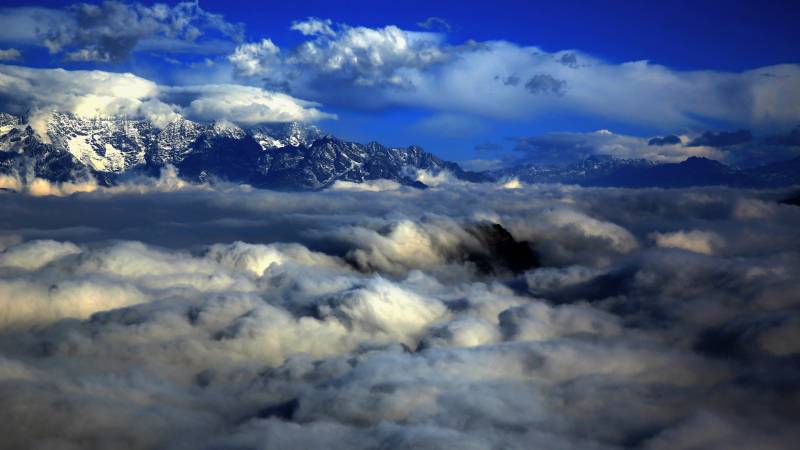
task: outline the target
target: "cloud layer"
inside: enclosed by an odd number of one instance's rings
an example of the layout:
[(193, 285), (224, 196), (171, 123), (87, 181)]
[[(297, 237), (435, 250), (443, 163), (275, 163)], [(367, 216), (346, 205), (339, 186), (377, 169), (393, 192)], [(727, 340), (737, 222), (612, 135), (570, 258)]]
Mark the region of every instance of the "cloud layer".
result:
[(38, 69), (16, 66), (0, 65), (0, 109), (27, 117), (42, 137), (50, 113), (54, 111), (72, 113), (84, 117), (123, 116), (148, 119), (160, 127), (180, 116), (203, 121), (227, 121), (244, 124), (267, 122), (308, 121), (331, 117), (316, 108), (316, 103), (303, 101), (287, 95), (253, 87), (234, 85), (163, 86), (130, 73), (116, 73), (101, 71), (71, 71), (60, 69)]
[[(18, 447), (81, 448), (376, 448), (498, 448), (793, 448), (798, 410), (797, 338), (800, 328), (800, 254), (797, 249), (800, 208), (776, 202), (786, 193), (715, 188), (684, 190), (615, 190), (552, 186), (443, 184), (425, 191), (378, 184), (368, 191), (338, 188), (316, 193), (278, 193), (221, 185), (222, 192), (199, 187), (101, 190), (60, 197), (0, 193), (0, 352), (0, 431), (9, 445)], [(479, 260), (499, 255), (478, 225), (497, 222), (535, 251), (542, 265), (522, 272), (480, 270)]]
[[(306, 36), (306, 40), (295, 48), (282, 49), (269, 39), (240, 45), (229, 59), (242, 81), (258, 82), (265, 77), (270, 86), (282, 86), (286, 91), (327, 103), (370, 108), (400, 105), (425, 108), (444, 113), (455, 113), (505, 119), (520, 119), (552, 113), (569, 113), (596, 117), (668, 131), (701, 127), (709, 121), (770, 131), (795, 126), (800, 116), (800, 67), (790, 64), (759, 68), (738, 73), (708, 71), (680, 71), (646, 61), (634, 61), (618, 64), (574, 50), (551, 52), (506, 41), (467, 42), (459, 45), (448, 43), (444, 33), (403, 30), (394, 26), (379, 28), (357, 27), (314, 18), (292, 24), (292, 28)], [(426, 29), (439, 22), (428, 20)]]

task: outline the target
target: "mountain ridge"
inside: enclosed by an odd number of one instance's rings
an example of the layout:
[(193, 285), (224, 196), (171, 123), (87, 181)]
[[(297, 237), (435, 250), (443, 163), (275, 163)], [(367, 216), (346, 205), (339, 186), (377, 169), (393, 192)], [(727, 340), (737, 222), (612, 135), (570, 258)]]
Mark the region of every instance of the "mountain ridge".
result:
[(657, 163), (643, 159), (623, 159), (605, 155), (593, 155), (575, 163), (559, 166), (539, 165), (529, 162), (510, 167), (489, 172), (492, 177), (497, 180), (515, 178), (528, 183), (554, 183), (573, 184), (588, 187), (607, 187), (640, 188), (650, 187), (673, 188), (704, 186), (725, 186), (749, 188), (773, 188), (800, 184), (800, 157), (777, 163), (745, 169), (735, 169), (715, 160), (702, 157), (692, 156), (681, 162), (669, 163)]
[(592, 155), (574, 163), (558, 166), (536, 164), (530, 161), (494, 171), (474, 172), (463, 170), (457, 163), (443, 160), (418, 146), (388, 147), (374, 141), (364, 144), (343, 140), (324, 132), (315, 126), (295, 122), (257, 125), (246, 129), (226, 122), (202, 123), (179, 118), (159, 127), (145, 120), (120, 117), (86, 119), (68, 113), (54, 113), (46, 125), (46, 136), (40, 136), (20, 117), (0, 112), (0, 174), (16, 173), (27, 179), (37, 177), (56, 182), (76, 181), (94, 178), (100, 185), (111, 186), (128, 177), (139, 175), (158, 176), (165, 167), (174, 166), (181, 178), (194, 182), (228, 181), (277, 190), (313, 190), (326, 188), (338, 181), (359, 183), (372, 180), (387, 179), (409, 186), (423, 188), (428, 187), (417, 179), (420, 170), (436, 174), (447, 171), (459, 179), (472, 182), (501, 181), (515, 178), (527, 183), (556, 183), (595, 187), (651, 187), (674, 188), (718, 185), (749, 188), (773, 188), (800, 184), (800, 158), (746, 169), (735, 169), (717, 161), (694, 156), (677, 163), (658, 163), (643, 159), (623, 159), (605, 155)]
[(73, 114), (54, 113), (47, 123), (45, 138), (40, 137), (21, 118), (6, 114), (0, 118), (0, 173), (15, 171), (29, 177), (42, 177), (55, 181), (68, 181), (72, 178), (92, 176), (102, 184), (111, 185), (129, 174), (157, 175), (167, 165), (175, 166), (182, 178), (197, 182), (220, 180), (249, 184), (259, 188), (295, 190), (325, 188), (338, 181), (364, 182), (369, 180), (386, 179), (414, 187), (426, 187), (416, 179), (416, 172), (422, 170), (438, 173), (446, 170), (461, 178), (473, 181), (487, 181), (481, 175), (463, 170), (455, 163), (442, 160), (417, 146), (389, 147), (373, 142), (366, 145), (342, 140), (324, 133), (316, 126), (298, 123), (264, 124), (246, 129), (229, 123), (201, 123), (179, 118), (160, 128), (145, 120), (121, 118), (81, 118)]

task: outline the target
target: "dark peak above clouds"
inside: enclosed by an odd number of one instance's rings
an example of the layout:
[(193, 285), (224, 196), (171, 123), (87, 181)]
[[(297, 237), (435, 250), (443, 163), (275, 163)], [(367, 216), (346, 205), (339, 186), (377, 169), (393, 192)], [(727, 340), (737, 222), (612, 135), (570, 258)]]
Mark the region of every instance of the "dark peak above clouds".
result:
[(496, 223), (477, 225), (470, 230), (484, 244), (483, 248), (489, 251), (468, 253), (466, 260), (474, 263), (479, 271), (486, 274), (500, 274), (505, 271), (515, 274), (519, 274), (531, 269), (538, 268), (541, 264), (540, 259), (528, 241), (519, 241), (512, 236), (510, 232), (501, 225)]

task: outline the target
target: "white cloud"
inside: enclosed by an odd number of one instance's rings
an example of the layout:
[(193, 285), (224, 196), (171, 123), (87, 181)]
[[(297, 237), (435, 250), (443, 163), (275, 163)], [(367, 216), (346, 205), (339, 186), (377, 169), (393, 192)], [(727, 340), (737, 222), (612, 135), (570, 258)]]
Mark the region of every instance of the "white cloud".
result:
[(375, 28), (340, 25), (334, 30), (328, 21), (313, 19), (295, 23), (295, 29), (310, 37), (294, 49), (283, 52), (280, 57), (256, 66), (253, 59), (234, 65), (241, 77), (270, 73), (271, 82), (281, 83), (293, 93), (324, 102), (371, 108), (401, 105), (426, 108), (443, 113), (464, 114), (503, 119), (528, 119), (547, 114), (572, 112), (669, 131), (687, 128), (700, 128), (709, 120), (761, 130), (772, 130), (794, 126), (800, 116), (800, 65), (785, 64), (732, 73), (709, 70), (683, 71), (644, 61), (614, 63), (574, 50), (550, 52), (505, 41), (467, 42), (461, 45), (447, 44), (443, 34), (408, 31), (394, 26)]
[(422, 68), (434, 66), (448, 59), (448, 55), (440, 47), (444, 37), (436, 33), (406, 31), (392, 25), (381, 28), (353, 27), (342, 25), (335, 31), (331, 28), (331, 22), (317, 19), (310, 19), (302, 22), (295, 22), (292, 28), (314, 39), (306, 41), (290, 52), (285, 53), (279, 60), (271, 46), (263, 47), (267, 40), (257, 43), (239, 45), (229, 59), (240, 76), (257, 76), (268, 74), (280, 81), (289, 83), (293, 88), (304, 90), (302, 83), (313, 83), (317, 80), (323, 82), (328, 78), (335, 83), (362, 87), (387, 86), (404, 89), (411, 87), (405, 72), (410, 68)]
[(332, 116), (317, 110), (317, 103), (303, 101), (285, 94), (270, 92), (259, 88), (236, 85), (206, 85), (177, 87), (163, 86), (129, 73), (115, 73), (100, 71), (69, 71), (61, 69), (38, 69), (14, 66), (0, 65), (0, 90), (5, 93), (1, 103), (4, 110), (26, 116), (40, 136), (45, 136), (47, 118), (54, 111), (73, 113), (84, 117), (107, 116), (125, 116), (146, 118), (160, 127), (180, 116), (207, 121), (228, 121), (245, 124), (265, 122), (275, 122), (315, 120)]
[(313, 36), (320, 35), (335, 36), (336, 34), (332, 27), (333, 23), (330, 19), (323, 20), (321, 19), (311, 17), (303, 21), (294, 21), (292, 24), (291, 29), (299, 32), (306, 36)]
[(234, 53), (228, 56), (228, 60), (236, 69), (239, 74), (243, 76), (254, 76), (266, 74), (270, 72), (270, 66), (275, 64), (278, 60), (277, 56), (281, 50), (269, 39), (263, 39), (260, 43), (253, 43), (243, 44), (235, 48)]
[(382, 180), (370, 180), (358, 183), (338, 180), (329, 188), (332, 190), (355, 191), (361, 191), (376, 192), (397, 190), (402, 188), (403, 186), (395, 181), (391, 180)]
[(80, 253), (81, 250), (73, 244), (68, 242), (64, 243), (50, 240), (35, 241), (27, 242), (6, 250), (0, 253), (0, 267), (5, 268), (12, 267), (27, 270), (36, 270), (52, 262), (69, 255)]
[(408, 82), (402, 71), (408, 68), (418, 68), (427, 67), (444, 61), (448, 56), (438, 47), (443, 38), (436, 34), (405, 31), (393, 26), (375, 29), (364, 27), (345, 27), (333, 38), (320, 37), (313, 41), (306, 41), (288, 59), (289, 64), (298, 65), (304, 68), (312, 68), (335, 77), (349, 80), (357, 86), (391, 85), (404, 88)]
[(335, 115), (324, 113), (317, 109), (318, 103), (303, 101), (282, 93), (271, 92), (255, 87), (236, 85), (211, 85), (176, 87), (166, 88), (167, 96), (171, 98), (180, 96), (189, 95), (191, 99), (186, 105), (181, 105), (180, 112), (190, 118), (203, 121), (216, 121), (224, 119), (237, 123), (249, 125), (268, 122), (311, 121), (327, 118), (335, 118)]
[[(163, 110), (168, 108), (156, 99), (159, 94), (159, 86), (153, 82), (129, 73), (120, 74), (100, 71), (69, 71), (61, 69), (38, 69), (14, 66), (0, 65), (0, 88), (5, 94), (2, 103), (3, 109), (21, 115), (27, 115), (30, 122), (41, 136), (45, 136), (46, 120), (50, 113), (55, 110), (91, 117), (97, 116), (124, 115), (144, 117), (158, 122)], [(172, 110), (167, 115), (176, 115)]]

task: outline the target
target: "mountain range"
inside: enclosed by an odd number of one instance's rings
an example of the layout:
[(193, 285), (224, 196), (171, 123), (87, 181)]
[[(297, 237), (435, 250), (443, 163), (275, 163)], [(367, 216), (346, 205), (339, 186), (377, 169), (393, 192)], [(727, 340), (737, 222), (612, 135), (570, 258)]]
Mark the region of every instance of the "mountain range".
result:
[(634, 188), (651, 187), (674, 188), (697, 186), (726, 186), (752, 188), (764, 188), (788, 186), (800, 184), (800, 157), (778, 163), (742, 169), (733, 168), (714, 160), (701, 157), (690, 157), (679, 163), (657, 163), (643, 159), (623, 159), (605, 155), (591, 155), (578, 162), (561, 166), (541, 165), (530, 162), (490, 172), (491, 177), (497, 179), (515, 177), (526, 183), (556, 183), (573, 184), (590, 187), (625, 187)]
[(198, 123), (183, 119), (177, 119), (160, 128), (147, 121), (122, 118), (83, 119), (72, 114), (54, 113), (47, 123), (45, 136), (40, 136), (20, 118), (9, 114), (0, 114), (0, 173), (15, 172), (26, 177), (38, 177), (60, 182), (71, 181), (91, 176), (103, 185), (112, 185), (132, 174), (157, 175), (167, 164), (176, 167), (181, 177), (196, 182), (218, 180), (249, 184), (258, 188), (295, 190), (325, 188), (337, 181), (363, 182), (368, 180), (387, 179), (411, 186), (426, 187), (416, 179), (417, 171), (423, 170), (436, 174), (446, 170), (462, 180), (485, 181), (485, 176), (463, 170), (455, 163), (444, 161), (415, 145), (405, 148), (387, 147), (375, 142), (364, 144), (345, 141), (324, 133), (312, 125), (289, 123), (245, 128), (223, 123)]
[(0, 174), (16, 173), (25, 178), (37, 177), (57, 182), (75, 181), (91, 177), (103, 185), (114, 185), (127, 177), (139, 175), (157, 176), (165, 166), (175, 166), (182, 178), (195, 182), (220, 180), (248, 184), (258, 188), (289, 190), (323, 189), (338, 181), (360, 182), (385, 179), (420, 188), (427, 187), (416, 177), (421, 170), (435, 175), (446, 171), (459, 179), (474, 182), (496, 181), (513, 178), (529, 183), (559, 183), (604, 187), (679, 187), (721, 185), (741, 187), (776, 187), (800, 184), (800, 158), (755, 168), (736, 169), (706, 158), (692, 157), (680, 163), (656, 163), (642, 159), (621, 159), (603, 155), (594, 155), (572, 164), (553, 166), (527, 162), (495, 171), (473, 172), (464, 170), (456, 163), (443, 160), (417, 146), (388, 147), (375, 142), (364, 144), (346, 141), (325, 133), (313, 125), (296, 123), (275, 124), (244, 128), (228, 123), (200, 123), (182, 119), (174, 120), (160, 127), (148, 121), (123, 118), (82, 118), (68, 113), (53, 113), (47, 122), (45, 133), (36, 133), (22, 118), (0, 112)]

